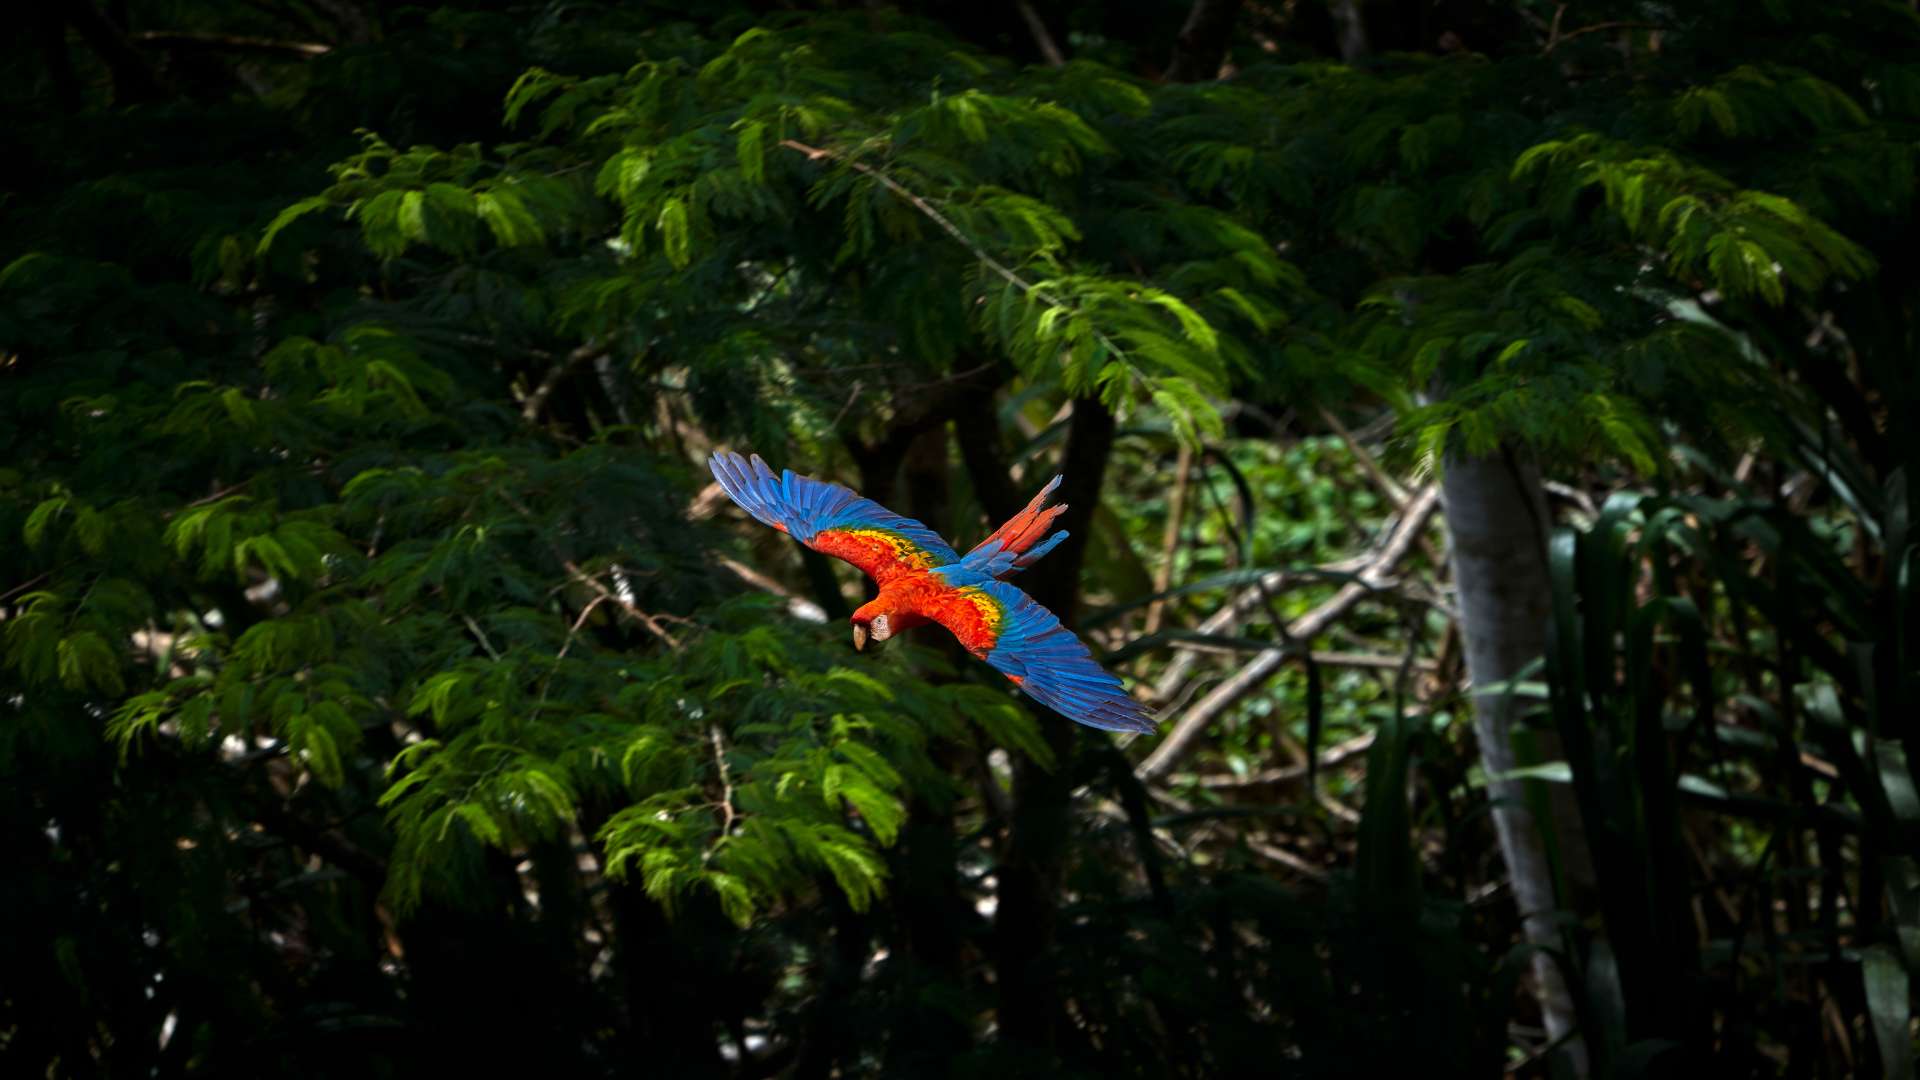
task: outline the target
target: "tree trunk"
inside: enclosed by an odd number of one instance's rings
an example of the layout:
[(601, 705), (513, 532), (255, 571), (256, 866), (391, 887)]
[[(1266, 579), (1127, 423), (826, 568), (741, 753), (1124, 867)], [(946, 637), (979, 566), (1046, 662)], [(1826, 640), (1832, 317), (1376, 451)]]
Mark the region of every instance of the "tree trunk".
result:
[[(916, 785), (909, 795), (909, 814), (898, 844), (888, 855), (894, 885), (889, 898), (900, 929), (889, 964), (906, 993), (895, 1032), (885, 1041), (885, 1075), (936, 1075), (967, 1051), (972, 1034), (947, 1003), (968, 986), (962, 952), (972, 916), (958, 870), (961, 845), (952, 799), (942, 790), (925, 790)], [(964, 550), (972, 538), (953, 526), (946, 428), (942, 425), (925, 428), (913, 442), (904, 461), (907, 512)], [(971, 661), (951, 634), (923, 634), (920, 644), (942, 650), (959, 672)], [(928, 747), (938, 767), (952, 776), (965, 770), (958, 747), (941, 739)]]
[[(1509, 451), (1496, 456), (1448, 459), (1441, 483), (1468, 675), (1473, 693), (1474, 729), (1483, 765), (1489, 777), (1509, 772), (1521, 764), (1511, 737), (1522, 703), (1511, 694), (1478, 690), (1514, 679), (1545, 653), (1551, 606), (1547, 550), (1548, 518), (1538, 470)], [(1567, 785), (1553, 785), (1553, 822), (1537, 822), (1527, 807), (1522, 780), (1493, 780), (1488, 784), (1493, 820), (1528, 942), (1557, 950), (1564, 943), (1551, 918), (1559, 903), (1542, 827), (1553, 829), (1565, 870), (1572, 879), (1592, 875), (1577, 812)], [(1550, 955), (1537, 951), (1532, 965), (1548, 1038), (1571, 1036), (1563, 1051), (1577, 1076), (1587, 1074), (1587, 1054), (1578, 1037), (1574, 1005), (1560, 970)]]
[[(1008, 1043), (1043, 1052), (1054, 1050), (1063, 1013), (1055, 979), (1053, 954), (1059, 881), (1071, 825), (1071, 761), (1076, 737), (1075, 724), (1036, 705), (1034, 711), (1057, 761), (1053, 771), (1045, 771), (1023, 756), (1015, 756), (1013, 771), (1014, 809), (999, 869), (993, 947), (1000, 1035)], [(1017, 582), (1071, 628), (1077, 611), (1080, 572), (1116, 428), (1113, 416), (1098, 400), (1082, 399), (1074, 403), (1057, 499), (1069, 506), (1059, 523), (1070, 536)], [(996, 523), (1020, 508), (1019, 495), (1008, 499), (1004, 467), (992, 468), (996, 448), (976, 442), (967, 460), (977, 489)], [(1029, 486), (1037, 488), (1042, 477), (1031, 476)]]

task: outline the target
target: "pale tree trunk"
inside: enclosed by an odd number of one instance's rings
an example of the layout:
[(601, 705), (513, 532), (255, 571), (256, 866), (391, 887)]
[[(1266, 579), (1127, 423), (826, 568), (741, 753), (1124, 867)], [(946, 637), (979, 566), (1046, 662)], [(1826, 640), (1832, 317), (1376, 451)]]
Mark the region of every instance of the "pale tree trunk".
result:
[[(1546, 549), (1549, 522), (1538, 469), (1510, 452), (1479, 458), (1449, 457), (1442, 478), (1442, 492), (1467, 670), (1473, 693), (1474, 729), (1485, 772), (1492, 778), (1520, 766), (1511, 736), (1523, 702), (1512, 694), (1478, 689), (1512, 681), (1545, 654), (1552, 603)], [(1564, 942), (1550, 915), (1557, 906), (1552, 869), (1541, 829), (1552, 829), (1565, 871), (1572, 879), (1591, 878), (1591, 866), (1568, 785), (1553, 784), (1553, 822), (1537, 821), (1525, 802), (1524, 781), (1490, 780), (1493, 820), (1528, 942), (1557, 950)], [(1533, 973), (1548, 1035), (1553, 1041), (1571, 1035), (1563, 1051), (1576, 1076), (1588, 1075), (1587, 1050), (1579, 1040), (1573, 1001), (1557, 963), (1543, 952), (1534, 953)]]

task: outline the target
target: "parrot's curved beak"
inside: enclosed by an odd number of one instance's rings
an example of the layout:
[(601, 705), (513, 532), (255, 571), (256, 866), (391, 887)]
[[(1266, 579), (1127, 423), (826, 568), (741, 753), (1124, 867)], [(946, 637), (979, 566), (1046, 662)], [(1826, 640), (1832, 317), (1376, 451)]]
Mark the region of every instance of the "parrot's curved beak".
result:
[(863, 624), (855, 623), (853, 627), (853, 642), (857, 651), (863, 650), (869, 636), (868, 628)]

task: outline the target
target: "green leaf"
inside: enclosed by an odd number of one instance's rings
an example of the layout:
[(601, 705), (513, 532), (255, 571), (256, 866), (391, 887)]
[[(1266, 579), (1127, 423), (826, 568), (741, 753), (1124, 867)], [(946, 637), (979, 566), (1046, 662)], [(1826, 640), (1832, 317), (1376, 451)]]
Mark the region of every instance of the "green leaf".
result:
[(124, 689), (119, 656), (100, 634), (92, 631), (78, 631), (62, 638), (57, 647), (57, 668), (60, 681), (69, 688), (79, 690), (93, 689), (107, 694), (117, 694)]
[(1875, 944), (1861, 950), (1862, 976), (1870, 1019), (1886, 1080), (1913, 1080), (1915, 1060), (1912, 1037), (1910, 1033), (1912, 991), (1908, 974), (1902, 966), (1898, 955), (1889, 945)]
[(22, 536), (28, 546), (36, 549), (40, 547), (48, 529), (52, 523), (70, 504), (69, 498), (63, 495), (49, 498), (40, 502), (29, 515), (23, 527)]
[(474, 199), (478, 215), (486, 224), (498, 244), (504, 247), (539, 245), (545, 242), (544, 231), (528, 210), (518, 194), (506, 188), (498, 187), (476, 193)]
[(279, 234), (296, 221), (309, 214), (333, 206), (332, 201), (325, 195), (316, 195), (299, 200), (281, 211), (266, 228), (255, 250), (256, 258), (265, 258)]
[(758, 121), (746, 121), (740, 124), (736, 140), (736, 158), (743, 176), (752, 183), (765, 183), (765, 169), (766, 125)]
[(755, 912), (752, 896), (746, 884), (735, 875), (719, 872), (709, 871), (703, 879), (714, 892), (724, 914), (740, 928), (745, 929), (751, 925)]
[(656, 224), (662, 238), (663, 247), (670, 261), (676, 269), (683, 269), (691, 262), (687, 204), (680, 197), (670, 197), (663, 202), (659, 211)]

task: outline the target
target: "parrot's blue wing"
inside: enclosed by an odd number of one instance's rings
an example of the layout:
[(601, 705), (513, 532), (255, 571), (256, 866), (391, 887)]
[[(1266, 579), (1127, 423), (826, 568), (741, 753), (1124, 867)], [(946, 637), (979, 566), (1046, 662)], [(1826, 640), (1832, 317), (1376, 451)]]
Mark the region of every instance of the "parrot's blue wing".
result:
[(922, 522), (895, 513), (841, 485), (794, 474), (790, 469), (776, 475), (757, 454), (747, 458), (732, 452), (715, 452), (709, 463), (713, 475), (734, 502), (764, 524), (788, 533), (814, 549), (850, 562), (881, 584), (904, 572), (923, 571), (957, 562), (959, 554)]
[(997, 607), (997, 619), (989, 614), (993, 639), (983, 658), (1033, 697), (1072, 720), (1092, 727), (1113, 731), (1150, 732), (1156, 728), (1147, 706), (1130, 696), (1119, 679), (1096, 663), (1086, 645), (1060, 622), (1056, 616), (1015, 585), (987, 579), (966, 587)]

